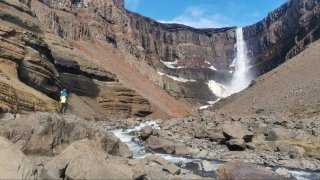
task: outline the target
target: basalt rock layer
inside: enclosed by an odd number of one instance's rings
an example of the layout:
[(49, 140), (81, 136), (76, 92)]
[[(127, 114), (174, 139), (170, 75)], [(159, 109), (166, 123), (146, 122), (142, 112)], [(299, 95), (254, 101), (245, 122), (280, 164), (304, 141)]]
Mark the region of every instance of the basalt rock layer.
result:
[[(11, 24), (19, 30), (5, 32), (2, 36), (6, 41), (16, 35), (16, 31), (20, 31), (18, 44), (8, 46), (16, 49), (16, 57), (12, 57), (4, 50), (4, 60), (15, 58), (11, 62), (16, 62), (17, 80), (35, 89), (46, 97), (57, 99), (59, 89), (64, 86), (72, 90), (76, 98), (71, 102), (80, 109), (70, 111), (80, 113), (85, 118), (97, 117), (102, 118), (112, 115), (119, 117), (146, 116), (153, 112), (157, 112), (162, 115), (175, 117), (193, 114), (192, 106), (216, 100), (225, 95), (225, 87), (220, 84), (228, 84), (234, 70), (233, 63), (236, 52), (236, 34), (235, 27), (212, 29), (199, 29), (177, 24), (163, 24), (125, 9), (123, 0), (81, 0), (77, 1), (65, 0), (15, 0), (11, 1), (3, 0), (1, 4), (1, 21)], [(309, 44), (319, 38), (319, 4), (317, 0), (290, 0), (284, 5), (270, 13), (267, 18), (253, 25), (244, 28), (244, 34), (251, 57), (251, 64), (257, 75), (265, 73), (303, 50)], [(12, 99), (5, 108), (12, 110), (14, 102)], [(37, 109), (28, 104), (27, 110)], [(55, 108), (47, 107), (42, 109), (58, 109), (55, 103)], [(50, 100), (45, 103), (55, 101)]]
[(218, 82), (227, 82), (232, 74), (228, 72), (233, 69), (230, 65), (234, 59), (234, 45), (236, 40), (235, 35), (235, 27), (215, 29), (199, 29), (177, 24), (163, 24), (124, 9), (123, 0), (115, 1), (110, 0), (96, 1), (34, 1), (30, 1), (29, 5), (35, 12), (44, 26), (52, 30), (61, 37), (77, 41), (82, 40), (89, 40), (93, 38), (98, 38), (109, 44), (118, 55), (121, 51), (127, 53), (121, 57), (123, 60), (132, 59), (130, 64), (153, 83), (164, 89), (170, 94), (179, 99), (202, 100), (215, 100), (218, 96), (211, 91), (208, 85), (209, 80), (214, 80)]
[(260, 22), (244, 28), (244, 34), (250, 53), (251, 59), (251, 63), (254, 68), (257, 75), (261, 75), (273, 69), (286, 60), (291, 58), (303, 51), (309, 44), (320, 38), (320, 4), (318, 0), (290, 0), (280, 7), (269, 13), (267, 17)]
[[(48, 111), (57, 112), (59, 108), (58, 100), (60, 89), (65, 86), (74, 96), (70, 96), (70, 106), (69, 111), (80, 114), (87, 119), (110, 119), (111, 113), (113, 118), (120, 117), (125, 118), (135, 116), (141, 117), (151, 114), (154, 110), (149, 102), (136, 92), (120, 83), (115, 75), (93, 63), (68, 42), (51, 33), (50, 31), (42, 28), (40, 23), (33, 11), (28, 7), (18, 1), (0, 1), (0, 64), (1, 70), (0, 79), (1, 95), (0, 102), (1, 112), (25, 113), (32, 111)], [(111, 99), (110, 103), (101, 104), (98, 100), (104, 99), (105, 102)], [(80, 101), (77, 99), (88, 97), (89, 98)], [(108, 81), (113, 84), (111, 86), (107, 85)], [(106, 93), (111, 96), (106, 98)], [(32, 2), (28, 1), (27, 6)]]

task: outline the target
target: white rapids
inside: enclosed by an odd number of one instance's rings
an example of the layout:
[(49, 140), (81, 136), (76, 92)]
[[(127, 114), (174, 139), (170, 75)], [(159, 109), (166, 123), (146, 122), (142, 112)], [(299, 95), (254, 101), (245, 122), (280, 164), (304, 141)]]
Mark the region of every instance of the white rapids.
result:
[[(155, 153), (151, 151), (148, 151), (144, 146), (139, 144), (132, 139), (136, 138), (133, 132), (141, 130), (143, 127), (148, 126), (152, 127), (155, 129), (160, 129), (159, 124), (158, 124), (154, 121), (148, 121), (146, 122), (140, 123), (139, 125), (133, 126), (127, 129), (117, 129), (110, 131), (112, 132), (124, 143), (128, 145), (129, 147), (133, 152), (133, 158), (136, 159), (141, 159), (145, 157), (150, 155), (155, 154), (164, 158), (165, 159), (174, 163), (182, 163), (184, 164), (192, 162), (200, 162), (203, 160), (199, 159), (196, 159), (184, 157), (175, 156), (168, 154), (163, 154)], [(319, 172), (312, 173), (314, 172), (309, 172), (298, 170), (289, 170), (289, 172), (293, 175), (299, 180), (318, 179), (320, 176)], [(218, 169), (222, 162), (211, 160), (210, 162), (214, 171)]]

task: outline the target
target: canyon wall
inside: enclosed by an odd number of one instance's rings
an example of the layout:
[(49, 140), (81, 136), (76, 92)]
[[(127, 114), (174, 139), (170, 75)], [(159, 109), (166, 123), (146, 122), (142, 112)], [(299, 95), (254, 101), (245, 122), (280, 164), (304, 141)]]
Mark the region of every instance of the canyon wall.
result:
[[(215, 29), (197, 29), (183, 25), (173, 24), (162, 24), (151, 19), (129, 11), (124, 8), (123, 1), (102, 0), (98, 1), (83, 0), (77, 1), (60, 0), (52, 1), (40, 1), (32, 0), (27, 3), (36, 14), (44, 26), (53, 31), (60, 37), (77, 41), (95, 38), (101, 39), (114, 46), (114, 52), (123, 51), (128, 52), (136, 61), (131, 65), (155, 84), (164, 89), (170, 94), (179, 99), (200, 100), (205, 101), (218, 99), (217, 94), (213, 94), (208, 85), (210, 79), (220, 83), (227, 82), (231, 76), (232, 67), (230, 65), (234, 59), (235, 52), (234, 45), (236, 40), (235, 31), (235, 27)], [(149, 66), (147, 70), (139, 64), (142, 61)]]
[(244, 35), (250, 52), (251, 60), (251, 64), (254, 68), (257, 76), (265, 73), (283, 63), (284, 61), (293, 57), (302, 51), (311, 43), (320, 38), (320, 4), (318, 0), (288, 0), (285, 4), (271, 12), (270, 12), (266, 18), (259, 22), (250, 26), (244, 27)]
[[(4, 27), (15, 27), (1, 30), (2, 44), (2, 56), (6, 68), (9, 63), (16, 80), (25, 86), (33, 88), (47, 98), (55, 105), (61, 87), (68, 87), (76, 97), (72, 104), (81, 109), (91, 109), (89, 114), (99, 114), (103, 117), (114, 115), (118, 117), (145, 116), (155, 111), (170, 116), (184, 116), (192, 114), (192, 107), (216, 100), (225, 94), (225, 87), (221, 84), (228, 84), (233, 74), (234, 68), (232, 64), (235, 58), (236, 50), (235, 46), (236, 40), (235, 27), (198, 29), (183, 25), (175, 24), (163, 24), (125, 9), (123, 0), (19, 0), (4, 0), (0, 2), (1, 8), (1, 22)], [(312, 42), (319, 39), (319, 2), (315, 0), (291, 0), (272, 12), (263, 20), (255, 24), (244, 28), (244, 36), (248, 46), (251, 66), (256, 76), (260, 75), (272, 69), (303, 50)], [(15, 56), (9, 55), (10, 48), (15, 49)]]
[[(63, 86), (70, 90), (69, 106), (68, 110), (87, 119), (99, 119), (101, 120), (115, 118), (142, 117), (151, 114), (154, 110), (148, 101), (135, 91), (125, 86), (118, 81), (116, 75), (96, 65), (68, 42), (53, 34), (49, 31), (44, 31), (41, 24), (36, 15), (30, 8), (22, 4), (18, 1), (5, 0), (0, 2), (0, 86), (1, 90), (0, 97), (0, 112), (25, 113), (32, 111), (46, 111), (59, 112), (59, 93)], [(27, 1), (26, 4), (31, 6), (31, 1)]]

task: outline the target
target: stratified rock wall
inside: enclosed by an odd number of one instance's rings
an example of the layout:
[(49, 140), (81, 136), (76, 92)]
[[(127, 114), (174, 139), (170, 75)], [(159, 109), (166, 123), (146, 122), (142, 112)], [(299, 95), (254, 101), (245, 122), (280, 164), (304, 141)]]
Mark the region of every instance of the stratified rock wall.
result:
[[(153, 75), (143, 73), (145, 69), (138, 65), (134, 65), (137, 70), (144, 74), (154, 83), (163, 88), (172, 95), (178, 98), (186, 98), (206, 100), (213, 100), (217, 98), (210, 90), (207, 84), (208, 80), (215, 80), (219, 82), (226, 82), (232, 76), (229, 72), (232, 69), (230, 65), (234, 59), (235, 27), (216, 29), (197, 29), (183, 25), (173, 24), (163, 24), (124, 9), (123, 4), (123, 0), (115, 1), (110, 0), (90, 1), (72, 1), (68, 0), (60, 1), (56, 0), (52, 1), (37, 1), (33, 0), (30, 5), (44, 26), (52, 30), (61, 37), (74, 40), (88, 40), (94, 37), (102, 39), (113, 45), (116, 51), (126, 51), (132, 55), (140, 61), (144, 61), (155, 70)], [(193, 80), (193, 86), (178, 80), (165, 78), (168, 76)], [(157, 72), (165, 74), (158, 76)], [(199, 85), (203, 88), (194, 88)], [(168, 62), (172, 64), (172, 66), (168, 66)], [(155, 76), (159, 78), (152, 78)]]
[(280, 7), (269, 13), (267, 17), (261, 21), (253, 25), (244, 28), (244, 32), (246, 41), (251, 54), (252, 64), (255, 68), (258, 76), (265, 73), (276, 67), (287, 59), (291, 58), (299, 53), (307, 47), (311, 43), (320, 38), (320, 4), (318, 0), (290, 0)]

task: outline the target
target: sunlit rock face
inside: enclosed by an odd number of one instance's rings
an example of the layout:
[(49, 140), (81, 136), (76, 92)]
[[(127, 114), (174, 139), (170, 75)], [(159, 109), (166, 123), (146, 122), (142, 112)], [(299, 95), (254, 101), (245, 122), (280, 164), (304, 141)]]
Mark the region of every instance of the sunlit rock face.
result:
[(250, 26), (244, 27), (244, 38), (247, 43), (250, 57), (252, 58), (251, 64), (255, 70), (256, 75), (260, 75), (265, 73), (276, 67), (287, 59), (288, 59), (296, 55), (305, 49), (308, 45), (320, 38), (320, 4), (318, 0), (288, 0), (285, 4), (271, 12), (270, 12), (266, 18), (259, 22)]
[[(111, 52), (127, 63), (150, 81), (177, 99), (187, 100), (191, 102), (199, 102), (214, 101), (225, 96), (225, 85), (229, 84), (235, 74), (235, 69), (232, 63), (236, 57), (237, 51), (236, 45), (237, 39), (235, 27), (215, 29), (199, 29), (177, 24), (163, 24), (125, 9), (123, 0), (79, 0), (75, 1), (69, 0), (23, 0), (25, 4), (30, 7), (35, 16), (40, 20), (42, 28), (56, 33), (59, 37), (77, 42), (89, 41), (95, 43), (94, 39), (99, 39), (105, 43), (104, 47), (109, 46), (99, 54)], [(319, 2), (315, 0), (291, 0), (272, 12), (263, 20), (253, 25), (242, 28), (245, 43), (246, 41), (248, 51), (250, 71), (253, 72), (254, 77), (262, 74), (281, 64), (286, 59), (295, 55), (305, 48), (308, 44), (319, 38)], [(93, 65), (79, 66), (91, 77), (114, 79), (112, 72), (117, 76), (122, 74), (109, 67), (110, 73), (103, 73), (104, 66), (91, 61)], [(60, 70), (68, 68), (67, 63), (60, 61), (55, 61)], [(129, 82), (123, 81), (125, 85), (132, 86)], [(142, 95), (144, 90), (140, 88)]]

